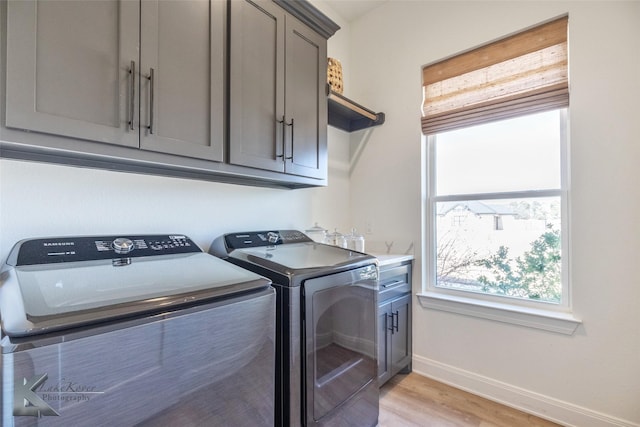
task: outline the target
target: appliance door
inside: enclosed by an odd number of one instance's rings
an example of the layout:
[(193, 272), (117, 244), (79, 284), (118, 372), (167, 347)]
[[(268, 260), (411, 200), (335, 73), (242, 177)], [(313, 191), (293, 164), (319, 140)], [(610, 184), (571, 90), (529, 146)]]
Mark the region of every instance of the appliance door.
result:
[(354, 422), (364, 426), (376, 425), (378, 413), (376, 330), (377, 282), (377, 270), (374, 264), (363, 268), (305, 280), (302, 285), (305, 308), (304, 329), (305, 355), (305, 384), (303, 391), (306, 400), (305, 417), (307, 425), (354, 426)]
[(274, 414), (275, 326), (275, 290), (268, 288), (259, 292), (142, 319), (134, 319), (53, 337), (43, 336), (11, 341), (6, 335), (2, 341), (2, 426), (35, 426), (177, 426), (272, 426)]
[(3, 331), (10, 336), (17, 337), (43, 333), (151, 312), (176, 308), (222, 297), (228, 297), (264, 288), (270, 284), (268, 280), (204, 253), (194, 253), (130, 258), (128, 263), (121, 265), (110, 259), (18, 266), (6, 270), (0, 279), (0, 309), (3, 319)]
[(273, 271), (285, 274), (293, 271), (297, 274), (306, 274), (311, 270), (318, 269), (322, 271), (340, 268), (345, 269), (357, 263), (366, 264), (368, 260), (373, 263), (373, 256), (330, 245), (310, 242), (302, 243), (289, 243), (267, 246), (251, 247), (233, 250), (231, 256), (249, 263), (255, 263)]

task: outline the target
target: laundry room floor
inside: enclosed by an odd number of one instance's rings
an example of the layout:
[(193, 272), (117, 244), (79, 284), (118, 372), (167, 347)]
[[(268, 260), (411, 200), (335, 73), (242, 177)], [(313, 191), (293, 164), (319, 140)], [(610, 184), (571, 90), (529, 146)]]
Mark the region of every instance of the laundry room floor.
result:
[(491, 426), (504, 427), (524, 426), (545, 427), (556, 427), (560, 425), (455, 388), (414, 373), (406, 375), (397, 375), (386, 383), (381, 389), (379, 427), (487, 427)]

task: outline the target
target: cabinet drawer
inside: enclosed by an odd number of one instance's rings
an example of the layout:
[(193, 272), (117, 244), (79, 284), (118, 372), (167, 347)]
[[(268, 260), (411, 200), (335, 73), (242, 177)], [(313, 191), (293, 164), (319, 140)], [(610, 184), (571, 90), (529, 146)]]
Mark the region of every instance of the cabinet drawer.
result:
[(411, 265), (409, 264), (388, 268), (380, 268), (379, 287), (379, 302), (381, 302), (411, 292)]

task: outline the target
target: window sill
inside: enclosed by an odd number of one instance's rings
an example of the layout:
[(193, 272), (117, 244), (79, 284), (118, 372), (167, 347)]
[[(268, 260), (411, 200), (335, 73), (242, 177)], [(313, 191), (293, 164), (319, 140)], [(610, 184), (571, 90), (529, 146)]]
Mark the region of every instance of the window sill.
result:
[(573, 334), (582, 321), (575, 318), (572, 314), (526, 307), (510, 304), (486, 301), (431, 292), (424, 292), (417, 295), (422, 307), (507, 323), (569, 335)]

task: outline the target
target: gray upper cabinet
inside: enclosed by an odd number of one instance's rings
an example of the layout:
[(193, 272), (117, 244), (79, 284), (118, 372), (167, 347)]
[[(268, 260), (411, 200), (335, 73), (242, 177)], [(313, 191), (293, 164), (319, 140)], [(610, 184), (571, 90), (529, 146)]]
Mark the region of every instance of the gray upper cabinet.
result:
[(229, 158), (231, 163), (279, 172), (284, 172), (283, 147), (284, 136), (282, 122), (284, 115), (284, 45), (285, 11), (270, 1), (251, 2), (247, 0), (237, 0), (230, 3), (230, 80), (229, 84), (230, 120), (229, 130), (230, 136)]
[(291, 16), (287, 16), (286, 24), (285, 111), (285, 131), (285, 170), (288, 173), (322, 179), (327, 178), (327, 116), (328, 112), (326, 90), (326, 75), (327, 61), (326, 40)]
[(327, 103), (325, 91), (326, 71), (326, 39), (305, 25), (271, 1), (261, 0), (254, 1), (241, 0), (230, 2), (230, 42), (230, 142), (229, 159), (231, 163), (317, 179), (326, 179), (327, 173)]
[(7, 59), (0, 64), (0, 108), (0, 157), (252, 185), (300, 188), (327, 184), (327, 152), (326, 41), (339, 27), (307, 1), (301, 0), (13, 0), (0, 2), (0, 46)]
[(131, 61), (137, 61), (138, 53), (139, 7), (133, 2), (102, 1), (98, 2), (68, 1), (12, 1), (7, 3), (7, 53), (6, 126), (128, 146), (138, 146), (138, 133), (131, 131), (127, 125), (127, 120), (137, 107), (137, 102), (132, 106), (129, 95), (132, 78), (129, 72)]
[(6, 126), (58, 135), (210, 160), (223, 161), (224, 123), (224, 64), (225, 6), (223, 2), (211, 0), (190, 0), (181, 2), (112, 0), (96, 1), (43, 1), (7, 2), (7, 61)]
[(141, 131), (140, 148), (148, 150), (219, 161), (223, 161), (224, 135), (224, 64), (225, 4), (218, 0), (157, 1), (143, 0), (141, 5), (140, 92), (140, 117)]

